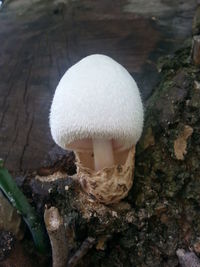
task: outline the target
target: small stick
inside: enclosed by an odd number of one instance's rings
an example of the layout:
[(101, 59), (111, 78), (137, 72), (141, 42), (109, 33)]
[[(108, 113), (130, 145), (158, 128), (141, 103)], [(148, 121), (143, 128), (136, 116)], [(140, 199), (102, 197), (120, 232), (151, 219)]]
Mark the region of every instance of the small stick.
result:
[(68, 245), (63, 219), (60, 215), (58, 209), (54, 207), (49, 208), (51, 209), (46, 209), (44, 213), (44, 219), (47, 231), (50, 239), (52, 250), (53, 267), (66, 267), (67, 263), (68, 253)]
[(200, 35), (197, 35), (193, 37), (192, 53), (192, 59), (195, 65), (198, 66), (200, 65)]
[(73, 267), (77, 265), (78, 263), (87, 253), (93, 246), (95, 243), (96, 242), (94, 238), (90, 237), (88, 237), (82, 244), (81, 246), (71, 258), (68, 263), (67, 267)]
[(177, 257), (178, 255), (179, 262), (181, 267), (200, 267), (200, 260), (196, 255), (194, 252), (185, 252), (185, 250), (183, 249), (179, 249), (176, 251)]

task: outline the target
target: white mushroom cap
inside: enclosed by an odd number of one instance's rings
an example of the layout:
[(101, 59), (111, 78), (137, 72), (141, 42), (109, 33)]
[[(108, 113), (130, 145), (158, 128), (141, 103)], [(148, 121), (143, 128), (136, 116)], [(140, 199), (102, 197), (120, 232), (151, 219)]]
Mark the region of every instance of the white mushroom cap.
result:
[(52, 137), (57, 144), (63, 148), (66, 149), (70, 143), (80, 140), (89, 138), (94, 139), (113, 139), (121, 142), (124, 149), (136, 144), (141, 135), (143, 126), (143, 107), (139, 91), (136, 83), (126, 69), (114, 60), (107, 56), (98, 54), (88, 56), (83, 59), (70, 68), (63, 76), (56, 89), (52, 104), (50, 114), (50, 124)]

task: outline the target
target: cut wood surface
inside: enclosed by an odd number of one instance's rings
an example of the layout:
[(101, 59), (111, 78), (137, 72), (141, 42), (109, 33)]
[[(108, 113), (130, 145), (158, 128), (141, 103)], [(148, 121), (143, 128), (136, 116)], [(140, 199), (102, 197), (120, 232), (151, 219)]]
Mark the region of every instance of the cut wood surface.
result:
[[(132, 0), (102, 1), (91, 0), (81, 1), (44, 1), (36, 0), (30, 1), (14, 0), (5, 2), (0, 12), (0, 144), (1, 150), (0, 157), (4, 159), (7, 168), (14, 172), (30, 169), (36, 169), (44, 164), (44, 160), (57, 153), (56, 146), (51, 138), (48, 122), (49, 110), (53, 94), (57, 84), (66, 69), (83, 57), (93, 53), (101, 53), (109, 55), (125, 66), (135, 78), (139, 85), (144, 99), (148, 97), (157, 80), (157, 73), (155, 63), (158, 56), (171, 52), (181, 45), (182, 41), (190, 34), (192, 26), (192, 19), (196, 3), (194, 0), (178, 2), (170, 1), (164, 4), (160, 1), (154, 1), (154, 8), (149, 4)], [(58, 154), (63, 152), (59, 149)]]

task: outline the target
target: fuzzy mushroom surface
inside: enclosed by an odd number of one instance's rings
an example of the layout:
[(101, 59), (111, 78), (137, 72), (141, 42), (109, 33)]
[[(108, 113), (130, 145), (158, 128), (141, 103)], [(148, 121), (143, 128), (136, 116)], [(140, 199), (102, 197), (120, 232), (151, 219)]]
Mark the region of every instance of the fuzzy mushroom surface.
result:
[(141, 135), (143, 127), (143, 107), (139, 90), (136, 83), (132, 77), (124, 67), (108, 56), (95, 54), (85, 57), (66, 71), (59, 83), (56, 89), (50, 112), (50, 125), (52, 137), (57, 144), (64, 149), (69, 149), (74, 151), (76, 156), (77, 175), (84, 191), (93, 196), (99, 201), (106, 204), (117, 202), (128, 194), (133, 182), (133, 177), (135, 146)]

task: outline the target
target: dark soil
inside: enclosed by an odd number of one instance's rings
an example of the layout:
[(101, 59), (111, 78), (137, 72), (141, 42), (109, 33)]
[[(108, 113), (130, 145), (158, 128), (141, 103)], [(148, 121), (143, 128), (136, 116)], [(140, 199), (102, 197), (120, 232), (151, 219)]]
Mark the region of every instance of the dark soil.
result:
[(9, 254), (13, 247), (15, 242), (15, 238), (13, 234), (11, 232), (5, 231), (0, 231), (0, 261), (4, 260)]

